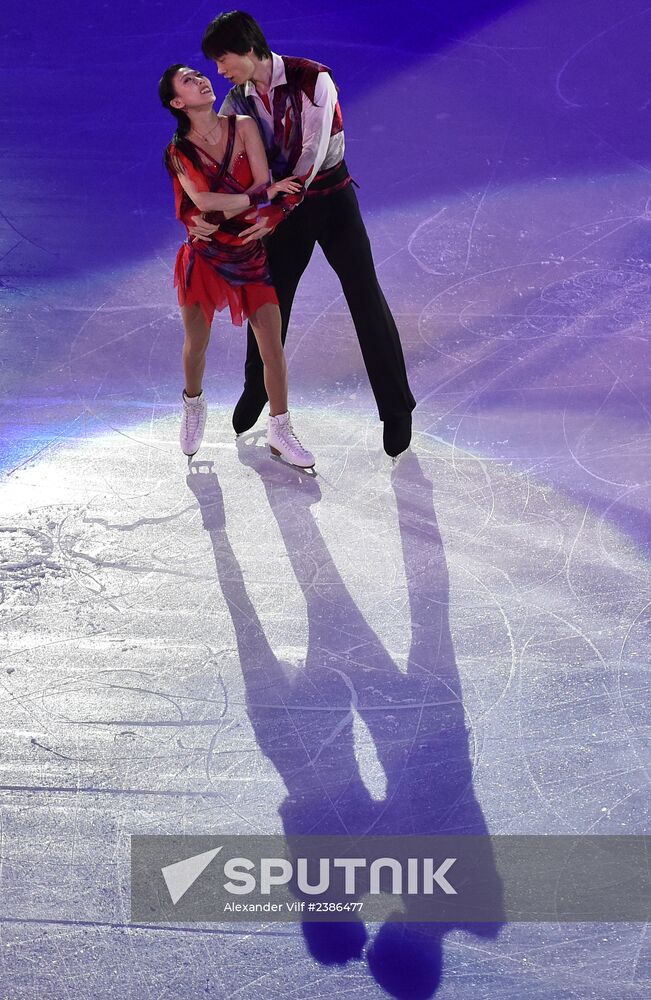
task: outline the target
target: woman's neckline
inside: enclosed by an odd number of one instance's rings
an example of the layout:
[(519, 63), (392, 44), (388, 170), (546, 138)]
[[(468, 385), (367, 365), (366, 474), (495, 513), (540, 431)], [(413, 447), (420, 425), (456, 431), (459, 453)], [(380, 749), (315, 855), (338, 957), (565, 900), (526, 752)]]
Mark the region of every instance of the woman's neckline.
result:
[[(202, 147), (186, 136), (191, 144), (201, 152), (208, 156), (214, 163), (221, 167), (223, 164), (223, 159), (218, 159), (203, 146)], [(246, 153), (246, 151), (243, 147), (235, 156), (231, 156), (231, 164), (234, 164), (240, 157)], [(226, 151), (225, 148), (222, 156), (222, 158)], [(228, 169), (228, 165), (226, 165), (226, 169)]]

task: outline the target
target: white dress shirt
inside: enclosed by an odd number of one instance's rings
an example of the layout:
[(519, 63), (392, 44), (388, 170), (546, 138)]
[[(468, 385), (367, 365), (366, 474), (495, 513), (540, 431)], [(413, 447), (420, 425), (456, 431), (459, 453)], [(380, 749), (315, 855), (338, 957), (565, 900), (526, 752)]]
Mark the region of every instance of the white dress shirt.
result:
[[(334, 136), (330, 136), (337, 99), (336, 87), (329, 73), (323, 71), (318, 74), (313, 103), (303, 94), (301, 119), (302, 127), (302, 151), (292, 173), (301, 176), (313, 168), (305, 184), (307, 188), (318, 171), (332, 168), (344, 158), (345, 142), (343, 130)], [(273, 108), (274, 88), (287, 82), (284, 64), (280, 55), (272, 52), (272, 70), (271, 85), (267, 95), (270, 107)], [(273, 117), (252, 81), (248, 80), (244, 86), (245, 96), (254, 98), (260, 118), (268, 123), (273, 132)], [(230, 103), (230, 95), (227, 95), (220, 110), (220, 114), (233, 114), (233, 109)]]

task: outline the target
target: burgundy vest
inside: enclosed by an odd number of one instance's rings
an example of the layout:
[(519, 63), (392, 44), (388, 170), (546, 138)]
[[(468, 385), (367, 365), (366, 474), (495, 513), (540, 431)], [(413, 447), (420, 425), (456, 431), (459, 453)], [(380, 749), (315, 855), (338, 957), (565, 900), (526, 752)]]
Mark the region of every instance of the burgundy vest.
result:
[[(303, 142), (301, 115), (304, 100), (309, 100), (313, 105), (319, 72), (328, 72), (332, 78), (331, 70), (324, 65), (311, 60), (294, 57), (282, 56), (287, 82), (274, 88), (272, 110), (273, 128), (259, 115), (254, 97), (245, 96), (243, 84), (232, 88), (229, 97), (233, 111), (253, 117), (257, 124), (265, 146), (268, 160), (274, 179), (280, 179), (291, 174), (300, 156)], [(343, 131), (343, 120), (340, 105), (337, 101), (330, 135), (335, 135)]]

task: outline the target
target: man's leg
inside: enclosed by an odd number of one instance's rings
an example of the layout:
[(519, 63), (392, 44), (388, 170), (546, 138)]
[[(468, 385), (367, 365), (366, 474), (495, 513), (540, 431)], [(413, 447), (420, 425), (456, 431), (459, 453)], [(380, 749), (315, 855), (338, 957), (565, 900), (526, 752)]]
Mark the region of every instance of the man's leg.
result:
[(349, 186), (321, 199), (322, 219), (318, 240), (328, 261), (338, 275), (353, 321), (381, 420), (385, 423), (384, 444), (389, 454), (398, 454), (408, 446), (411, 434), (411, 412), (416, 404), (409, 386), (398, 330), (377, 279), (369, 241), (353, 187)]
[[(276, 231), (270, 235), (265, 244), (268, 256), (271, 274), (278, 297), (281, 314), (281, 338), (284, 346), (293, 302), (298, 283), (310, 260), (316, 241), (311, 222), (312, 206), (304, 201), (281, 223)], [(247, 348), (244, 390), (237, 403), (233, 415), (233, 426), (237, 434), (246, 432), (256, 423), (267, 401), (267, 395), (264, 385), (263, 366), (255, 336), (249, 323), (247, 330)]]

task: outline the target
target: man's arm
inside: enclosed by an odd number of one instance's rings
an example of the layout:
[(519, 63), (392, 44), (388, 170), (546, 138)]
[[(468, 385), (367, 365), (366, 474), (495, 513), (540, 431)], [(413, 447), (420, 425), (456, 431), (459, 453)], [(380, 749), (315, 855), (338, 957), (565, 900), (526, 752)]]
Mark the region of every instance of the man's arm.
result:
[(330, 139), (333, 119), (337, 102), (337, 93), (335, 85), (329, 73), (323, 71), (318, 74), (314, 97), (314, 106), (305, 95), (303, 95), (302, 126), (302, 151), (293, 171), (294, 175), (305, 178), (304, 182), (306, 189), (320, 169), (326, 155)]
[(281, 200), (281, 204), (276, 204), (257, 212), (255, 224), (241, 234), (246, 242), (263, 237), (269, 233), (302, 201), (305, 191), (318, 172), (325, 158), (330, 139), (333, 119), (337, 101), (337, 91), (333, 80), (327, 72), (320, 72), (317, 77), (313, 105), (305, 95), (303, 99), (302, 122), (302, 150), (293, 173), (302, 183), (304, 187), (300, 195), (284, 196)]

